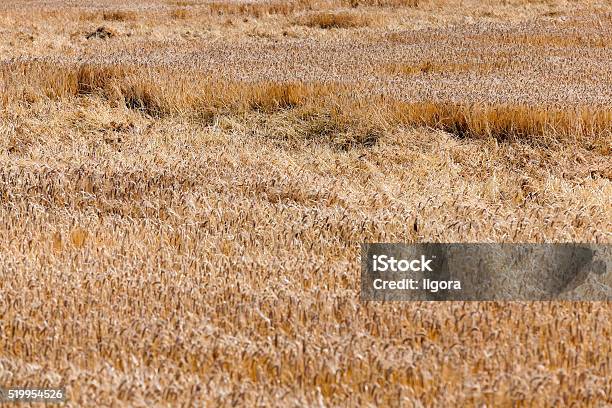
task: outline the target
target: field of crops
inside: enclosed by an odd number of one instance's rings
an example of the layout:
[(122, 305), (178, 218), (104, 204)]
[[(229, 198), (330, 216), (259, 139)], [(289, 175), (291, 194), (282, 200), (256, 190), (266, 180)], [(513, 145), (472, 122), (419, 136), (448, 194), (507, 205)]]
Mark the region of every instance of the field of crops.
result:
[(608, 303), (519, 302), (363, 303), (359, 300), (360, 242), (612, 242), (612, 2), (603, 0), (451, 0), (127, 1), (5, 0), (0, 3), (0, 386), (66, 386), (70, 406), (561, 406), (604, 406), (612, 403), (612, 305)]

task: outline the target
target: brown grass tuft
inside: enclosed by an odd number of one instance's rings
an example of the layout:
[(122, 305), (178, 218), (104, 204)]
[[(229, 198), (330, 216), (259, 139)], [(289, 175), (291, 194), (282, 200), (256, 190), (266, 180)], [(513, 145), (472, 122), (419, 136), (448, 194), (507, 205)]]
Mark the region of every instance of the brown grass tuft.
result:
[(195, 6), (200, 4), (202, 4), (197, 1), (191, 0), (170, 0), (166, 2), (166, 3), (170, 5), (180, 7), (184, 7)]
[(132, 11), (114, 10), (112, 11), (103, 11), (102, 16), (103, 20), (108, 21), (118, 21), (116, 22), (132, 21), (136, 19), (136, 13)]
[(176, 9), (171, 11), (170, 13), (170, 17), (173, 19), (178, 19), (180, 20), (185, 19), (189, 16), (189, 12), (185, 9), (181, 9), (183, 8), (179, 9)]
[(450, 73), (456, 73), (473, 72), (479, 74), (486, 74), (512, 68), (518, 65), (510, 60), (497, 60), (489, 62), (450, 62), (448, 61), (438, 62), (430, 60), (420, 62), (412, 64), (408, 63), (396, 63), (388, 64), (383, 67), (383, 72), (388, 74), (410, 76), (415, 75), (441, 73), (441, 74)]
[(271, 1), (251, 2), (226, 2), (220, 1), (208, 3), (208, 7), (213, 14), (220, 15), (235, 15), (248, 16), (258, 18), (268, 15), (290, 15), (302, 11), (314, 9), (312, 0), (292, 0), (288, 1), (270, 0)]
[(299, 83), (291, 84), (280, 84), (271, 82), (262, 84), (252, 90), (248, 98), (250, 106), (253, 109), (264, 112), (273, 112), (279, 110), (295, 108), (303, 103), (307, 91), (305, 86)]
[(476, 104), (470, 105), (438, 102), (440, 103), (398, 103), (395, 119), (402, 123), (439, 129), (453, 134), (459, 137), (493, 138), (500, 141), (521, 140), (544, 143), (548, 140), (567, 140), (591, 148), (602, 149), (612, 141), (612, 109), (594, 109), (587, 107), (571, 109), (562, 109), (551, 107), (539, 107), (519, 105), (499, 105), (495, 106)]
[(415, 8), (419, 6), (419, 0), (349, 0), (350, 7), (360, 7), (364, 6), (369, 7), (406, 7)]
[(298, 24), (314, 28), (329, 29), (337, 28), (342, 29), (367, 27), (372, 26), (375, 21), (374, 16), (367, 14), (359, 14), (348, 12), (333, 12), (318, 12), (309, 14), (298, 20)]
[(600, 35), (596, 36), (582, 35), (577, 34), (573, 35), (545, 34), (539, 34), (519, 35), (513, 34), (502, 36), (493, 36), (492, 41), (509, 44), (523, 44), (540, 47), (581, 47), (604, 48), (612, 47), (612, 35)]

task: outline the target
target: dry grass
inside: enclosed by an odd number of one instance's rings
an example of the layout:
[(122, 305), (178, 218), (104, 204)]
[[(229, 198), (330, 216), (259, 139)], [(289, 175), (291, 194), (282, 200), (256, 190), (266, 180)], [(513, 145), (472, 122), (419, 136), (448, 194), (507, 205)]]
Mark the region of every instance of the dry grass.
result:
[(461, 73), (472, 72), (478, 74), (486, 74), (501, 71), (505, 69), (511, 69), (513, 65), (512, 61), (506, 60), (499, 60), (488, 62), (441, 62), (426, 60), (416, 64), (402, 63), (395, 63), (384, 66), (384, 72), (393, 75), (410, 75), (450, 73)]
[(189, 12), (185, 9), (175, 9), (174, 11), (173, 9), (170, 13), (171, 18), (176, 19), (184, 19), (188, 18), (189, 14)]
[(304, 17), (298, 20), (298, 23), (309, 27), (314, 27), (324, 29), (329, 29), (338, 28), (343, 29), (363, 27), (368, 27), (374, 24), (375, 20), (371, 15), (363, 14), (358, 14), (351, 12), (316, 12), (307, 15)]
[(521, 43), (534, 46), (543, 47), (571, 47), (607, 48), (612, 47), (612, 36), (607, 35), (594, 37), (587, 35), (567, 35), (559, 34), (555, 35), (547, 34), (539, 34), (537, 35), (527, 35), (499, 36), (498, 41), (512, 44)]
[(0, 72), (6, 85), (4, 104), (16, 99), (27, 99), (30, 103), (39, 102), (45, 98), (63, 98), (94, 94), (101, 96), (115, 106), (119, 104), (155, 117), (174, 115), (201, 116), (203, 111), (210, 116), (229, 113), (236, 114), (252, 111), (271, 113), (281, 110), (295, 110), (296, 117), (315, 110), (325, 115), (348, 116), (356, 129), (367, 124), (378, 127), (405, 125), (443, 130), (459, 137), (493, 138), (499, 141), (520, 140), (530, 143), (562, 142), (571, 143), (607, 155), (612, 144), (612, 109), (584, 106), (567, 108), (513, 104), (494, 105), (486, 104), (460, 104), (444, 101), (407, 103), (385, 96), (364, 98), (351, 96), (349, 87), (333, 84), (323, 85), (319, 84), (263, 82), (247, 83), (224, 80), (191, 72), (182, 72), (160, 68), (144, 71), (141, 66), (119, 65), (100, 66), (91, 64), (59, 67), (52, 63), (23, 62), (6, 65)]
[(132, 21), (136, 19), (136, 13), (129, 11), (116, 10), (112, 11), (102, 11), (102, 19), (108, 21), (116, 21), (121, 22), (128, 21)]
[[(132, 2), (128, 10), (136, 19), (102, 18), (125, 6), (114, 0), (102, 0), (99, 12), (72, 3), (11, 0), (2, 4), (0, 61), (0, 385), (66, 386), (71, 406), (422, 406), (600, 406), (612, 403), (611, 356), (612, 310), (608, 303), (359, 303), (359, 243), (367, 242), (611, 242), (612, 218), (610, 47), (574, 41), (578, 27), (586, 38), (607, 38), (612, 28), (609, 3), (514, 2), (422, 1), (415, 8), (404, 2), (360, 2), (356, 11), (346, 2)], [(567, 45), (534, 48), (538, 38), (554, 30), (554, 37), (569, 38)], [(102, 24), (116, 36), (90, 41), (84, 37)], [(553, 6), (571, 19), (544, 16)], [(494, 38), (535, 38), (500, 45)], [(310, 29), (294, 23), (313, 19), (312, 27), (344, 29)]]
[(271, 1), (252, 2), (230, 1), (231, 2), (220, 1), (209, 3), (208, 6), (212, 13), (220, 15), (240, 15), (258, 18), (268, 15), (280, 14), (286, 16), (298, 12), (312, 9), (314, 3), (310, 0), (292, 0), (288, 1), (270, 0)]
[(410, 8), (418, 7), (419, 3), (419, 0), (348, 0), (351, 6), (354, 7), (366, 6), (373, 7), (412, 7)]
[(193, 6), (201, 5), (202, 3), (197, 1), (181, 0), (169, 0), (171, 1), (167, 1), (167, 4), (174, 6), (182, 7), (186, 7)]
[(134, 11), (122, 10), (104, 10), (102, 11), (87, 11), (81, 12), (78, 18), (82, 21), (92, 21), (101, 20), (109, 22), (129, 22), (137, 20), (137, 15)]
[[(346, 25), (350, 19), (355, 20), (360, 16), (346, 12), (336, 12), (335, 9), (346, 7), (407, 7), (411, 8), (418, 7), (418, 0), (300, 0), (281, 1), (276, 0), (266, 0), (262, 1), (217, 1), (204, 3), (213, 14), (224, 15), (239, 15), (259, 18), (270, 15), (276, 15), (289, 16), (311, 10), (313, 14), (305, 21), (313, 21), (313, 26), (320, 26), (314, 22), (317, 18), (323, 21), (336, 18), (340, 23), (340, 28), (355, 27), (355, 25)], [(361, 22), (358, 26), (363, 26), (369, 16), (360, 15)], [(324, 10), (324, 12), (315, 12), (316, 11)]]
[(494, 138), (499, 141), (518, 140), (537, 142), (549, 141), (571, 143), (600, 151), (604, 155), (609, 155), (612, 144), (612, 110), (585, 107), (581, 108), (565, 109), (516, 105), (489, 106), (476, 104), (468, 105), (438, 102), (430, 103), (400, 104), (396, 115), (400, 123), (425, 126), (446, 131), (460, 137)]

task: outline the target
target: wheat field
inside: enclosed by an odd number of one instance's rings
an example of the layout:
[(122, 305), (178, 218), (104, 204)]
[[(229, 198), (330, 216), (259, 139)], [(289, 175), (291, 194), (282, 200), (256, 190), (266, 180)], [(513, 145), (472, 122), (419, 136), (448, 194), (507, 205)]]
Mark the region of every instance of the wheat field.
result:
[(66, 387), (68, 406), (593, 406), (612, 405), (612, 308), (609, 303), (535, 302), (360, 303), (359, 247), (362, 242), (569, 242), (612, 243), (612, 2), (601, 0), (296, 0), (134, 1), (4, 0), (0, 5), (0, 386)]

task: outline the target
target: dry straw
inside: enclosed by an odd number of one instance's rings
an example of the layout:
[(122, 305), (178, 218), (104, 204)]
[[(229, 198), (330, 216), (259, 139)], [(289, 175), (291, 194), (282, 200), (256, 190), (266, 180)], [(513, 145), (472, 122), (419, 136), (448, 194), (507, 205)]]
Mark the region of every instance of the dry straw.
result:
[[(9, 0), (0, 5), (0, 385), (66, 386), (70, 406), (603, 406), (610, 405), (612, 358), (610, 303), (430, 303), (376, 304), (359, 302), (359, 243), (367, 242), (610, 242), (612, 182), (610, 159), (610, 48), (598, 41), (611, 38), (610, 2), (431, 0), (411, 1), (134, 1), (104, 0), (98, 4)], [(114, 36), (86, 38), (100, 27), (113, 31)]]

